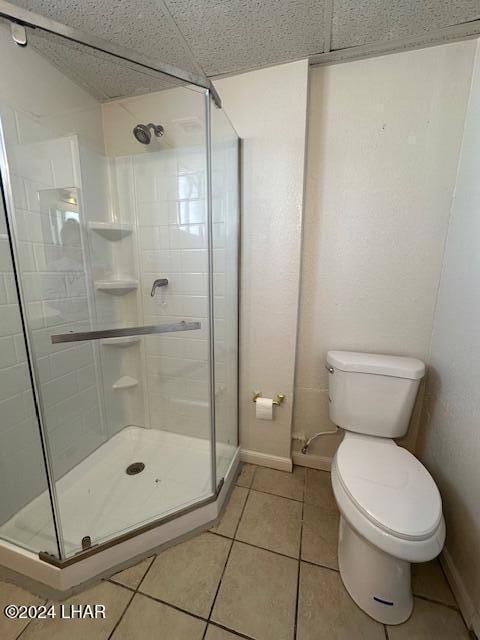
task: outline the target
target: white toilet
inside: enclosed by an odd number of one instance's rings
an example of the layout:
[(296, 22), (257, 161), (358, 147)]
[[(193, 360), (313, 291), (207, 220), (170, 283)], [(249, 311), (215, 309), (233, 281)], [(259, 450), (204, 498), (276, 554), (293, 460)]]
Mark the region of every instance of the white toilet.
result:
[(340, 574), (347, 590), (356, 603), (374, 619), (387, 624), (400, 624), (410, 616), (413, 607), (410, 564), (432, 560), (439, 554), (445, 541), (445, 528), (440, 494), (432, 477), (417, 459), (393, 441), (406, 433), (420, 382), (425, 372), (424, 362), (411, 358), (340, 351), (330, 351), (327, 355), (329, 381), (330, 419), (347, 432), (333, 460), (331, 476), (334, 495), (341, 514), (340, 521), (338, 555)]

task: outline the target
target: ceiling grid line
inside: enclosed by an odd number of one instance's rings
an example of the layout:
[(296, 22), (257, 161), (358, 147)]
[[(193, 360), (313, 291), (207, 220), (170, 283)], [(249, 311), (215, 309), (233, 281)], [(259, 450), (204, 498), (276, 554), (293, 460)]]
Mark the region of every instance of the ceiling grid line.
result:
[(162, 7), (164, 11), (165, 16), (170, 24), (170, 27), (176, 32), (184, 46), (186, 51), (189, 55), (192, 63), (198, 72), (202, 74), (206, 75), (205, 71), (197, 60), (191, 47), (187, 39), (181, 30), (173, 16), (169, 8), (167, 3), (163, 0), (157, 0)]
[(472, 22), (455, 25), (434, 30), (418, 35), (359, 45), (332, 50), (326, 53), (315, 54), (309, 57), (310, 65), (320, 65), (333, 64), (384, 55), (456, 42), (468, 39), (480, 37), (480, 19)]
[(334, 0), (325, 0), (324, 11), (324, 43), (323, 52), (326, 53), (330, 52), (331, 48), (332, 34), (333, 17), (334, 5)]

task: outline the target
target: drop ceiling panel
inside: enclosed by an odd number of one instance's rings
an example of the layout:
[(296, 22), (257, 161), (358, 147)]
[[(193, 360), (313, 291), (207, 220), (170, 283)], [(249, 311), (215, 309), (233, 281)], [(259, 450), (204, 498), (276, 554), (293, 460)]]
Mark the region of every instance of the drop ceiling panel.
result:
[(28, 29), (28, 43), (33, 47), (66, 75), (89, 92), (100, 101), (115, 98), (139, 95), (171, 88), (184, 83), (163, 74), (148, 70), (134, 63), (120, 60), (109, 54), (93, 50), (86, 46), (66, 40), (61, 37), (35, 29)]
[(370, 0), (366, 1), (350, 0), (334, 0), (334, 5), (332, 27), (332, 49), (339, 49), (369, 43), (386, 41), (420, 34), (436, 29), (480, 18), (480, 0)]
[(226, 73), (242, 71), (302, 58), (311, 53), (323, 52), (324, 38), (324, 2), (320, 0), (201, 0), (194, 2), (187, 0), (166, 0), (167, 7), (189, 44), (198, 61), (208, 75), (212, 76)]
[(173, 65), (187, 71), (198, 72), (198, 66), (181, 35), (176, 28), (162, 1), (152, 0), (12, 0), (16, 5), (103, 38), (115, 43), (129, 48), (154, 60)]

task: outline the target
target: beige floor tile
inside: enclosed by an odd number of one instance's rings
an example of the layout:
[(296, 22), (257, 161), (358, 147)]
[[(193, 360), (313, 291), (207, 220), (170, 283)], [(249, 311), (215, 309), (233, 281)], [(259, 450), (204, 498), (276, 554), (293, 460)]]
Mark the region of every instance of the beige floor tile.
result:
[(216, 526), (212, 527), (211, 531), (228, 537), (233, 537), (235, 533), (246, 500), (248, 495), (248, 488), (238, 486), (233, 488), (228, 503), (225, 507), (221, 516), (220, 520)]
[(413, 591), (415, 595), (419, 595), (451, 606), (456, 606), (456, 601), (441, 568), (439, 561), (436, 559), (430, 562), (418, 564), (413, 566)]
[(301, 551), (302, 559), (314, 563), (335, 569), (338, 569), (338, 529), (339, 515), (311, 504), (305, 504), (303, 515), (302, 540)]
[(40, 605), (45, 603), (44, 599), (39, 598), (25, 590), (15, 585), (5, 582), (0, 582), (0, 636), (1, 640), (14, 640), (27, 625), (29, 620), (12, 619), (8, 619), (4, 614), (5, 607), (10, 604), (19, 605)]
[(236, 539), (283, 554), (298, 558), (299, 553), (302, 511), (302, 503), (277, 496), (262, 493), (251, 490), (236, 534)]
[(113, 635), (111, 640), (159, 640), (163, 638), (170, 640), (201, 640), (206, 627), (206, 623), (194, 617), (139, 594), (137, 593)]
[(231, 544), (231, 540), (209, 533), (205, 533), (164, 551), (158, 555), (139, 588), (141, 592), (149, 594), (164, 601), (203, 617), (208, 617), (223, 570)]
[(21, 636), (22, 640), (86, 640), (106, 640), (109, 636), (124, 611), (132, 596), (132, 592), (120, 586), (107, 582), (102, 583), (70, 598), (62, 604), (67, 607), (71, 604), (105, 604), (106, 619), (65, 619), (57, 618), (53, 619), (33, 620)]
[(212, 614), (212, 620), (233, 630), (259, 640), (293, 640), (298, 563), (293, 559), (278, 555), (265, 550), (234, 542), (233, 546)]
[(337, 511), (337, 508), (331, 485), (331, 480), (330, 473), (313, 469), (306, 469), (306, 478), (305, 495), (304, 497), (305, 503), (312, 504), (333, 511)]
[(257, 467), (258, 466), (246, 463), (241, 463), (240, 472), (236, 480), (235, 484), (245, 487), (249, 488), (251, 486), (253, 479)]
[(111, 577), (111, 580), (129, 587), (133, 589), (137, 588), (154, 559), (152, 556), (122, 571), (115, 574)]
[(291, 473), (276, 470), (264, 467), (259, 467), (256, 471), (252, 486), (253, 489), (269, 493), (296, 500), (303, 500), (304, 487), (305, 481), (305, 468), (296, 466)]
[(236, 634), (210, 624), (208, 627), (206, 635), (204, 640), (239, 640), (241, 637)]
[(415, 597), (414, 610), (409, 620), (401, 625), (387, 627), (388, 631), (389, 640), (468, 640), (469, 635), (461, 617), (458, 612), (443, 605), (429, 602)]
[(345, 590), (337, 572), (317, 566), (301, 563), (297, 628), (297, 640), (318, 640), (322, 638), (330, 640), (385, 640), (383, 625), (374, 621), (357, 607)]

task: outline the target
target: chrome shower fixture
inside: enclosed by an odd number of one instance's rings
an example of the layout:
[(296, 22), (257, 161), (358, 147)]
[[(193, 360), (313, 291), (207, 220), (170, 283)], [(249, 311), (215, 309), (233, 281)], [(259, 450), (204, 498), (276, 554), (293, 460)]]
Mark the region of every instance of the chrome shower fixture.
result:
[(152, 123), (146, 124), (137, 124), (133, 130), (133, 134), (136, 140), (142, 144), (147, 145), (151, 143), (152, 130), (156, 137), (160, 137), (164, 135), (165, 131), (163, 125), (156, 125)]

